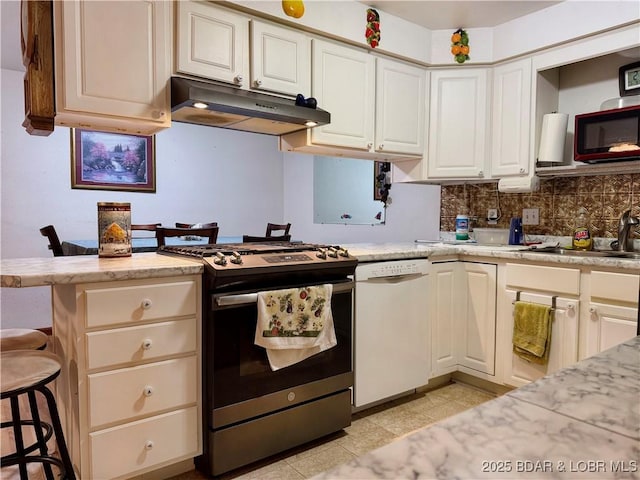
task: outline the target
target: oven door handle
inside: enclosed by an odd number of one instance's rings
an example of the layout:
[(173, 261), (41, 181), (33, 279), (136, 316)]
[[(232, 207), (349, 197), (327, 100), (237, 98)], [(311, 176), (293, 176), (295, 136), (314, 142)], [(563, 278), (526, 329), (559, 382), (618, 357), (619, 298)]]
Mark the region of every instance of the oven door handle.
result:
[[(239, 306), (257, 303), (258, 293), (248, 293), (244, 294), (226, 295), (213, 298), (217, 307), (232, 306)], [(344, 293), (353, 290), (355, 283), (352, 281), (333, 284), (333, 293), (335, 294)]]

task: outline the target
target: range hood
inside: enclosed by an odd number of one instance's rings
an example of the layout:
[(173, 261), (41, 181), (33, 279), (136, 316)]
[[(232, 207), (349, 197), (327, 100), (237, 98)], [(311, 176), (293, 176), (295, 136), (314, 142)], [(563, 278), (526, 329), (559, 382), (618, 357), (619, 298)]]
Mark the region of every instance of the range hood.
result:
[(171, 77), (171, 88), (172, 120), (173, 121), (273, 135), (281, 135), (330, 123), (330, 113), (323, 110), (296, 105), (294, 100), (240, 89), (224, 85), (193, 80), (180, 77)]

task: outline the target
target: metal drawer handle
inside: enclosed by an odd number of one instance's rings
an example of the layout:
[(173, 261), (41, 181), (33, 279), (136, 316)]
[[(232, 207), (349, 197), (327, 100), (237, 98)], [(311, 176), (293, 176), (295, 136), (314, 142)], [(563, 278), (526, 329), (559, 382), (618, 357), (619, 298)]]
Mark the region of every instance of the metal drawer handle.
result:
[(141, 303), (141, 307), (146, 310), (147, 309), (151, 308), (152, 304), (152, 301), (149, 299), (143, 299)]
[[(258, 293), (246, 293), (248, 294), (228, 295), (215, 298), (215, 302), (217, 306), (233, 306), (257, 303)], [(339, 283), (333, 285), (333, 293), (336, 294), (351, 291), (354, 287), (354, 281)]]
[(142, 343), (142, 346), (143, 350), (148, 350), (152, 347), (152, 343), (153, 343), (151, 339), (144, 339)]
[(153, 396), (154, 391), (153, 387), (149, 385), (148, 385), (144, 387), (143, 392), (143, 393), (145, 397), (150, 397), (152, 394)]
[(147, 450), (151, 450), (153, 448), (154, 444), (154, 442), (150, 440), (147, 440), (145, 444), (145, 449)]

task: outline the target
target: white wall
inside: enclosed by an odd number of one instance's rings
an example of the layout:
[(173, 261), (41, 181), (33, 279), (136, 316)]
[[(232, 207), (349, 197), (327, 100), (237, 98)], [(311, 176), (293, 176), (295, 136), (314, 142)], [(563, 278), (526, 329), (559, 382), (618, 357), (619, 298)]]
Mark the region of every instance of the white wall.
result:
[[(156, 159), (157, 193), (147, 193), (70, 189), (70, 133), (68, 128), (59, 127), (48, 137), (29, 136), (21, 125), (24, 115), (22, 82), (23, 72), (2, 69), (0, 77), (0, 258), (50, 257), (46, 239), (39, 234), (39, 227), (53, 223), (62, 240), (97, 238), (97, 201), (122, 201), (131, 203), (133, 223), (161, 222), (168, 226), (177, 221), (194, 222), (218, 221), (221, 236), (263, 235), (266, 222), (292, 221), (292, 235), (305, 241), (340, 243), (368, 241), (404, 240), (437, 235), (439, 224), (439, 189), (423, 188), (405, 198), (393, 186), (392, 193), (399, 193), (389, 213), (390, 221), (386, 226), (362, 229), (356, 227), (313, 225), (313, 155), (286, 155), (278, 151), (276, 137), (176, 123), (171, 128), (156, 135)], [(41, 327), (50, 325), (50, 291), (48, 287), (0, 290), (0, 321), (3, 327)], [(396, 211), (413, 211), (419, 208), (430, 212), (420, 214), (421, 222), (415, 225), (412, 217)]]

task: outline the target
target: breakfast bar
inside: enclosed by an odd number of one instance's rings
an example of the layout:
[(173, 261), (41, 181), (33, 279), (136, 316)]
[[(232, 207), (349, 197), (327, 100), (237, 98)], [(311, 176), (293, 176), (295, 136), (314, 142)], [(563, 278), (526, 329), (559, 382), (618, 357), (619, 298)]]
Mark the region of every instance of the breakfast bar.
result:
[(383, 478), (387, 479), (414, 478), (437, 479), (523, 478), (528, 479), (553, 478), (589, 479), (640, 478), (640, 335), (626, 342), (472, 409), (415, 432), (403, 438), (314, 477), (315, 480)]

